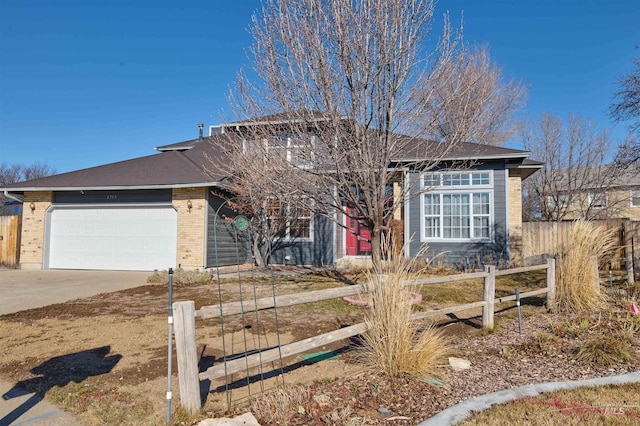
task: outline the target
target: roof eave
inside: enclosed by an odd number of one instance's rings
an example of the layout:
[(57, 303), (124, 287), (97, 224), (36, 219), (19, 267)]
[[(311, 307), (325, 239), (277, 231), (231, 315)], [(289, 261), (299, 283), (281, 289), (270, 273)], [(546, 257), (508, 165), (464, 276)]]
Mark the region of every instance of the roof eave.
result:
[[(531, 154), (527, 152), (513, 154), (515, 153), (478, 156), (470, 156), (448, 157), (444, 157), (437, 160), (439, 161), (468, 161), (482, 159), (488, 160), (495, 159), (515, 159), (526, 158)], [(401, 159), (393, 159), (390, 161), (399, 163), (406, 162), (412, 162), (429, 161), (428, 159), (422, 158), (403, 158)]]
[(126, 190), (166, 189), (174, 189), (202, 187), (223, 187), (223, 184), (219, 182), (204, 182), (200, 183), (188, 183), (172, 184), (150, 185), (116, 185), (94, 186), (85, 186), (47, 187), (26, 187), (4, 188), (0, 188), (0, 191), (6, 191), (14, 193), (20, 193), (38, 191), (69, 191), (88, 190), (103, 191)]

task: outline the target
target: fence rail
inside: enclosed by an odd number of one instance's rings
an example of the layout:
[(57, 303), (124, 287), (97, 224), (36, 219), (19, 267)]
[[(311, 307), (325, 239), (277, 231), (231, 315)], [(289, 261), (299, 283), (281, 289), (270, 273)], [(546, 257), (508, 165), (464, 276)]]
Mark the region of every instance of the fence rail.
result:
[[(195, 332), (194, 318), (206, 319), (222, 317), (276, 307), (291, 306), (360, 294), (366, 291), (368, 284), (362, 284), (353, 286), (313, 291), (305, 293), (284, 295), (244, 302), (231, 302), (218, 305), (205, 306), (196, 311), (193, 301), (177, 302), (173, 304), (176, 339), (176, 351), (180, 360), (178, 368), (182, 406), (188, 411), (194, 412), (200, 409), (199, 388), (199, 380), (211, 380), (252, 368), (283, 358), (294, 355), (366, 332), (368, 327), (365, 323), (361, 323), (323, 334), (221, 363), (199, 374), (197, 368)], [(515, 296), (495, 297), (495, 277), (537, 270), (547, 270), (547, 287), (520, 294), (521, 298), (547, 293), (547, 305), (552, 305), (555, 294), (555, 260), (549, 259), (546, 264), (506, 270), (496, 271), (494, 266), (486, 266), (484, 272), (420, 279), (404, 282), (406, 286), (437, 284), (480, 278), (484, 278), (483, 293), (483, 300), (463, 305), (415, 313), (412, 318), (419, 319), (482, 307), (483, 328), (490, 329), (494, 326), (494, 305), (517, 299)]]

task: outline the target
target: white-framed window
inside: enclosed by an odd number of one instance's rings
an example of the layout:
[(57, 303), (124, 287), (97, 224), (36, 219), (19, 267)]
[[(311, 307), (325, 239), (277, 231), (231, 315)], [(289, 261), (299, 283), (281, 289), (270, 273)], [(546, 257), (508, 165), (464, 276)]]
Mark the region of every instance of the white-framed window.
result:
[(476, 187), (492, 187), (492, 173), (488, 171), (474, 171), (472, 172), (436, 172), (424, 174), (422, 178), (422, 189), (435, 188), (453, 188)]
[(265, 210), (267, 217), (267, 222), (273, 238), (304, 240), (313, 241), (313, 213), (309, 208), (299, 206), (294, 203), (282, 202), (276, 199), (272, 199), (267, 202)]
[(292, 136), (288, 134), (281, 134), (258, 140), (243, 140), (243, 152), (248, 152), (253, 147), (262, 151), (266, 161), (270, 161), (284, 160), (300, 168), (311, 168), (313, 165), (313, 149), (307, 149), (315, 144), (315, 136), (311, 135), (300, 135)]
[(484, 171), (480, 172), (457, 172), (427, 173), (422, 176), (421, 187), (424, 192), (421, 197), (422, 240), (490, 240), (492, 236), (491, 225), (493, 221), (492, 214), (492, 198), (493, 194), (492, 179), (492, 173)]
[(590, 192), (588, 195), (588, 202), (590, 207), (599, 209), (608, 207), (607, 206), (607, 193), (605, 192), (597, 192), (599, 193)]
[(640, 188), (636, 189), (631, 189), (630, 192), (630, 206), (633, 207), (640, 207)]
[(554, 211), (557, 209), (564, 209), (568, 208), (569, 204), (569, 194), (560, 194), (556, 196), (547, 196), (547, 205), (550, 210)]

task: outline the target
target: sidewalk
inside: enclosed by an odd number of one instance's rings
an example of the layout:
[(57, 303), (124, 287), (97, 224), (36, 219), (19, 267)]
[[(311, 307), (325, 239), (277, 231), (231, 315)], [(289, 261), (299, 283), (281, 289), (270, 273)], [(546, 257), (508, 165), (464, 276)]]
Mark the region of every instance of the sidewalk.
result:
[(0, 394), (2, 394), (2, 399), (0, 399), (0, 426), (81, 426), (81, 424), (74, 416), (69, 413), (65, 412), (60, 408), (45, 400), (40, 396), (33, 393), (28, 393), (24, 390), (15, 388), (12, 384), (0, 379)]

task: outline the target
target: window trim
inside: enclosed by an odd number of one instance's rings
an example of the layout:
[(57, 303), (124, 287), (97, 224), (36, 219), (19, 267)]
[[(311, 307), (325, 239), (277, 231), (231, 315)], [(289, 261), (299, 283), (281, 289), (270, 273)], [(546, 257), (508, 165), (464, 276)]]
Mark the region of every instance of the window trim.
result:
[[(276, 234), (273, 238), (291, 242), (297, 241), (306, 242), (314, 242), (314, 232), (315, 216), (312, 209), (308, 209), (309, 216), (297, 216), (294, 221), (290, 219), (291, 204), (290, 202), (286, 202), (287, 217), (285, 229), (285, 235), (279, 238)], [(309, 237), (291, 237), (292, 221), (295, 225), (295, 221), (301, 219), (309, 219)], [(268, 215), (267, 220), (275, 216)]]
[[(471, 171), (458, 171), (436, 172), (431, 172), (423, 173), (420, 178), (420, 183), (422, 192), (427, 191), (431, 192), (436, 191), (442, 191), (462, 189), (478, 189), (482, 188), (493, 189), (493, 175), (492, 171), (480, 170), (473, 170)], [(469, 184), (455, 185), (445, 185), (445, 178), (449, 176), (464, 175), (466, 174), (469, 182)], [(489, 179), (488, 183), (473, 184), (473, 179), (475, 174), (486, 174)], [(429, 185), (425, 184), (425, 178), (430, 176), (432, 177), (437, 175), (439, 183), (436, 185)]]
[[(637, 189), (630, 189), (630, 207), (633, 208), (640, 208), (640, 188), (635, 188)], [(634, 205), (634, 198), (638, 198), (638, 203)]]
[[(605, 192), (589, 192), (588, 195), (587, 199), (588, 203), (588, 208), (599, 209), (605, 209), (609, 207), (608, 198), (608, 194), (605, 190)], [(594, 206), (593, 201), (599, 198), (603, 196), (603, 205), (595, 205)]]
[[(493, 242), (495, 238), (494, 231), (494, 224), (495, 218), (494, 203), (495, 195), (493, 174), (492, 171), (479, 171), (475, 170), (467, 172), (445, 172), (425, 173), (420, 176), (420, 185), (421, 189), (420, 198), (420, 241), (423, 242), (467, 243), (472, 242)], [(464, 194), (469, 195), (469, 220), (470, 234), (473, 235), (474, 231), (474, 223), (473, 202), (474, 194), (488, 194), (489, 212), (488, 216), (489, 220), (489, 237), (453, 238), (444, 238), (444, 210), (443, 197), (448, 194), (455, 194), (459, 195)], [(429, 215), (429, 217), (439, 217), (438, 237), (427, 237), (426, 232), (425, 195), (439, 195), (439, 205), (440, 207), (438, 215)], [(469, 174), (469, 185), (456, 185), (444, 186), (444, 176), (448, 174)], [(473, 173), (487, 173), (489, 178), (489, 184), (472, 184)], [(432, 186), (425, 183), (425, 178), (435, 174), (440, 174), (440, 186)], [(478, 217), (487, 217), (483, 214)]]
[(559, 203), (555, 202), (554, 196), (548, 195), (546, 198), (548, 208), (552, 211), (555, 211), (556, 209), (565, 210), (569, 208), (570, 202), (570, 194), (559, 194), (558, 199)]
[(315, 135), (311, 135), (308, 141), (299, 138), (295, 138), (288, 135), (272, 135), (271, 137), (258, 139), (243, 139), (243, 153), (247, 152), (248, 144), (259, 144), (265, 157), (265, 161), (268, 161), (270, 151), (278, 152), (279, 151), (284, 153), (284, 155), (279, 155), (282, 159), (296, 167), (305, 170), (313, 168), (313, 163), (315, 160), (314, 151), (311, 149), (311, 159), (308, 161), (297, 155), (294, 154), (299, 148), (303, 148), (308, 145), (314, 147), (316, 143), (316, 139)]

